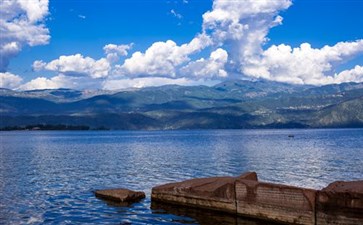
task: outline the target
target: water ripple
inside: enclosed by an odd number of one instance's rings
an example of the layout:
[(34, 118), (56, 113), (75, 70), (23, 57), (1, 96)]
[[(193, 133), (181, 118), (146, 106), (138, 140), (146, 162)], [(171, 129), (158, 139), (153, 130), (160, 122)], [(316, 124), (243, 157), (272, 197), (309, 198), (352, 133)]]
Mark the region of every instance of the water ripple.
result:
[[(343, 130), (243, 130), (197, 131), (133, 132), (120, 131), (110, 132), (0, 132), (0, 224), (204, 224), (210, 224), (212, 220), (206, 221), (202, 218), (211, 218), (215, 221), (223, 221), (223, 224), (235, 224), (237, 218), (219, 217), (215, 214), (186, 212), (172, 207), (167, 209), (150, 208), (150, 190), (155, 185), (198, 177), (231, 175), (235, 176), (245, 171), (257, 171), (261, 180), (320, 189), (335, 180), (346, 180), (363, 179), (363, 129), (345, 129)], [(98, 189), (121, 187), (146, 191), (147, 198), (140, 202), (129, 207), (113, 205), (95, 198), (93, 192)], [(257, 225), (261, 223), (247, 220), (243, 224)], [(289, 138), (290, 133), (296, 137)]]

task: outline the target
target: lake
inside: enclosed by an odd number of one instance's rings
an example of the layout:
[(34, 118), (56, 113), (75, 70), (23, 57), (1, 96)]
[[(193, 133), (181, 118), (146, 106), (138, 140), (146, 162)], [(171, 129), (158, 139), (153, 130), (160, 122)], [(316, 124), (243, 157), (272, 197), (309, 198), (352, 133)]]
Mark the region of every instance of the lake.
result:
[[(298, 130), (214, 130), (172, 131), (27, 131), (0, 132), (0, 224), (177, 224), (211, 224), (217, 219), (225, 220), (222, 224), (234, 224), (235, 218), (205, 212), (191, 211), (170, 207), (156, 206), (150, 207), (150, 193), (153, 186), (165, 183), (200, 177), (232, 175), (236, 176), (246, 171), (256, 171), (260, 180), (312, 188), (322, 188), (336, 180), (352, 180), (363, 179), (363, 129)], [(148, 198), (130, 207), (124, 207), (110, 204), (94, 197), (93, 190), (119, 187), (145, 191)], [(244, 224), (265, 224), (262, 222), (238, 218)]]

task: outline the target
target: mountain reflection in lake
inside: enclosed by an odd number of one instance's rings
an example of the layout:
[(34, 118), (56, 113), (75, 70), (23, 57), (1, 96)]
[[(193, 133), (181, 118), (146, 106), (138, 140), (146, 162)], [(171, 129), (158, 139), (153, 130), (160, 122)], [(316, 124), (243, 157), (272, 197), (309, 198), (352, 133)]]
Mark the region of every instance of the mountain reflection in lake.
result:
[[(236, 176), (245, 171), (257, 171), (260, 180), (314, 188), (321, 188), (336, 180), (350, 180), (363, 179), (363, 129), (328, 130), (217, 130), (195, 131), (93, 131), (71, 132), (0, 132), (0, 224), (82, 224), (86, 223), (109, 224), (241, 224), (256, 225), (264, 222), (238, 218), (215, 213), (196, 211), (185, 209), (151, 205), (150, 192), (152, 187), (160, 184), (199, 177), (232, 175)], [(120, 187), (145, 191), (147, 195), (146, 199), (129, 207), (124, 207), (110, 204), (94, 197), (93, 191), (97, 189), (114, 188)]]

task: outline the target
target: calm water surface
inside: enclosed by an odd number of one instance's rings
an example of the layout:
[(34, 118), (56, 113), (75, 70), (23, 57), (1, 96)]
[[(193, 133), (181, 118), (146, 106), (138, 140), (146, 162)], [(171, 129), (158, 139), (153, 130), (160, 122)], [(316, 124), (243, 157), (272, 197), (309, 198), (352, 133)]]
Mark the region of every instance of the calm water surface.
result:
[[(0, 132), (0, 224), (176, 224), (212, 224), (197, 217), (212, 218), (197, 212), (186, 212), (176, 209), (150, 206), (150, 190), (155, 185), (198, 177), (229, 175), (236, 176), (245, 171), (257, 171), (260, 180), (314, 188), (321, 188), (336, 180), (350, 180), (363, 179), (363, 129), (347, 129), (333, 130), (231, 130), (138, 132), (122, 131), (50, 132)], [(114, 188), (121, 187), (146, 191), (147, 198), (141, 202), (128, 207), (111, 205), (94, 197), (93, 191), (97, 189)], [(245, 220), (241, 224), (264, 224)], [(291, 133), (295, 138), (288, 138)], [(227, 225), (230, 221), (223, 221)], [(227, 220), (236, 218), (223, 218)]]

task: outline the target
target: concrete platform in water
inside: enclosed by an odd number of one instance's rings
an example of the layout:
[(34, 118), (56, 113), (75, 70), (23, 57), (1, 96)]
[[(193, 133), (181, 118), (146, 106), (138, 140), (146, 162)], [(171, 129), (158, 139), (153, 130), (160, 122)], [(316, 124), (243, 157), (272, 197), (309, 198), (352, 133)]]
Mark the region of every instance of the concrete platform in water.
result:
[(193, 179), (175, 183), (170, 183), (152, 188), (152, 202), (161, 202), (207, 209), (242, 216), (256, 218), (268, 221), (281, 223), (309, 225), (341, 224), (350, 225), (363, 224), (363, 181), (341, 182), (336, 182), (321, 190), (316, 190), (284, 185), (263, 182), (259, 182), (257, 178), (257, 174), (253, 172), (247, 172), (238, 177), (217, 177)]

